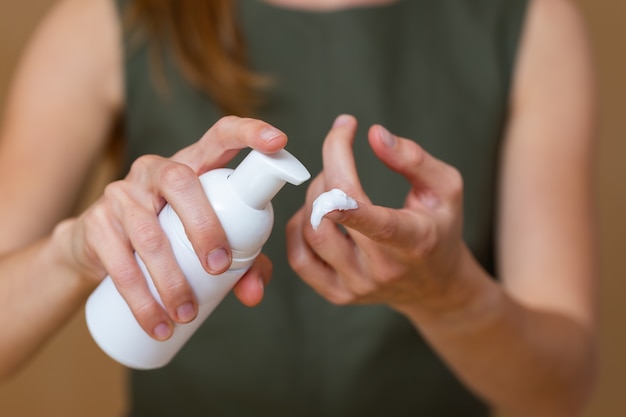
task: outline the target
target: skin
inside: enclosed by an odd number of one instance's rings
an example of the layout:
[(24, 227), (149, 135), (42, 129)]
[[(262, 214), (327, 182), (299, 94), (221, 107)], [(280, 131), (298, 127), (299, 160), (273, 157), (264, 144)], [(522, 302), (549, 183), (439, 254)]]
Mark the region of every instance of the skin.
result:
[[(288, 224), (290, 263), (300, 276), (323, 296), (336, 304), (385, 303), (405, 315), (468, 386), (490, 402), (523, 416), (570, 416), (579, 414), (594, 378), (594, 299), (596, 271), (591, 178), (593, 147), (593, 82), (588, 49), (579, 17), (569, 4), (559, 1), (537, 1), (532, 4), (514, 80), (512, 102), (513, 115), (504, 139), (498, 222), (498, 273), (501, 283), (495, 282), (477, 263), (461, 238), (462, 179), (456, 169), (430, 156), (414, 142), (393, 135), (381, 126), (370, 127), (368, 138), (373, 151), (391, 169), (403, 175), (413, 187), (400, 211), (373, 205), (360, 185), (351, 152), (357, 121), (348, 116), (339, 116), (327, 137), (323, 147), (324, 169), (310, 186), (305, 205)], [(316, 232), (310, 227), (311, 204), (320, 193), (339, 187), (358, 201), (358, 209), (329, 213)], [(335, 224), (344, 225), (347, 236)]]
[[(360, 185), (351, 150), (358, 121), (347, 115), (338, 116), (323, 145), (324, 170), (311, 183), (304, 204), (287, 226), (289, 261), (304, 281), (333, 304), (385, 303), (406, 316), (466, 385), (492, 404), (526, 417), (576, 416), (588, 395), (594, 377), (594, 301), (596, 270), (592, 180), (594, 113), (594, 89), (589, 46), (580, 16), (567, 0), (533, 0), (529, 11), (511, 92), (511, 116), (503, 142), (497, 227), (498, 282), (480, 267), (461, 238), (463, 182), (457, 170), (426, 153), (414, 142), (398, 137), (376, 124), (367, 135), (373, 151), (391, 169), (403, 175), (412, 187), (403, 208), (396, 210), (373, 205)], [(25, 53), (10, 94), (0, 136), (0, 230), (4, 230), (0, 248), (0, 326), (0, 376), (6, 377), (25, 363), (48, 338), (71, 317), (106, 273), (110, 274), (144, 329), (156, 338), (168, 338), (173, 323), (190, 321), (195, 315), (197, 303), (175, 264), (155, 217), (167, 200), (178, 211), (204, 268), (215, 274), (227, 269), (231, 251), (198, 182), (196, 175), (224, 164), (241, 148), (252, 147), (269, 153), (285, 146), (287, 137), (263, 121), (226, 117), (210, 128), (198, 142), (169, 158), (150, 156), (137, 159), (127, 177), (108, 186), (102, 197), (78, 217), (68, 218), (86, 174), (104, 148), (124, 105), (119, 28), (115, 11), (110, 0), (64, 0), (43, 22)], [(340, 187), (359, 202), (359, 209), (328, 214), (316, 232), (309, 223), (312, 200), (324, 191)], [(234, 289), (241, 302), (251, 306), (260, 302), (271, 273), (271, 261), (262, 255)], [(271, 0), (275, 5), (316, 10), (387, 3), (383, 1), (337, 1)], [(162, 310), (149, 295), (131, 253), (138, 251), (152, 272), (166, 308)]]

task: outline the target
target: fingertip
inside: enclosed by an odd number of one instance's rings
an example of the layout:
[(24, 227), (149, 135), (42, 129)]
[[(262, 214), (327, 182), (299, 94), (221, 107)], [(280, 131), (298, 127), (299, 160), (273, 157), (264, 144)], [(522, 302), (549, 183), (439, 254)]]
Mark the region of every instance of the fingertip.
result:
[(260, 131), (259, 136), (262, 140), (268, 143), (284, 135), (284, 133), (277, 129), (273, 127), (265, 127)]
[(270, 259), (265, 254), (260, 254), (256, 259), (253, 265), (239, 281), (234, 288), (234, 292), (238, 299), (247, 307), (253, 307), (259, 305), (264, 296), (265, 287), (269, 282), (271, 278), (273, 267)]
[(381, 147), (386, 150), (395, 148), (398, 142), (397, 136), (391, 133), (388, 129), (383, 126), (379, 124), (374, 124), (376, 125), (371, 126), (369, 133), (370, 142), (375, 149), (380, 149)]
[(352, 125), (356, 123), (356, 119), (354, 116), (347, 114), (339, 114), (335, 119), (333, 123), (332, 128), (337, 128)]
[(154, 327), (152, 334), (153, 338), (159, 341), (163, 341), (167, 340), (172, 336), (173, 332), (173, 325), (169, 322), (161, 322)]
[(393, 170), (403, 175), (409, 175), (412, 179), (411, 173), (411, 169), (418, 165), (420, 165), (426, 155), (424, 149), (416, 142), (391, 133), (388, 129), (378, 124), (371, 126), (368, 138), (373, 151), (380, 160)]
[(280, 130), (272, 126), (268, 126), (260, 130), (259, 136), (263, 142), (268, 143), (274, 142), (282, 139), (286, 139), (286, 134)]
[(259, 131), (258, 136), (260, 139), (260, 150), (271, 153), (279, 150), (285, 147), (288, 141), (288, 138), (286, 134), (280, 130), (268, 124)]
[(177, 322), (184, 324), (192, 321), (196, 318), (197, 314), (197, 307), (194, 302), (188, 302), (179, 306), (175, 311), (176, 318)]
[(247, 274), (238, 282), (233, 291), (242, 304), (248, 307), (255, 307), (262, 301), (264, 294), (265, 281), (261, 275), (252, 272)]

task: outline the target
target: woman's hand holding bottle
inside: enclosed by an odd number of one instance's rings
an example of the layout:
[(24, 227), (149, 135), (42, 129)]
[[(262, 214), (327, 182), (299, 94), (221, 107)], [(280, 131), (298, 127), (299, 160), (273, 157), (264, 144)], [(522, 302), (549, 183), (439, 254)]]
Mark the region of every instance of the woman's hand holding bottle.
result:
[[(229, 268), (232, 256), (225, 234), (202, 188), (198, 176), (206, 171), (223, 166), (236, 155), (239, 150), (248, 147), (264, 152), (271, 153), (282, 149), (288, 141), (285, 134), (262, 121), (227, 116), (221, 119), (196, 143), (178, 152), (170, 158), (148, 155), (136, 160), (126, 178), (108, 185), (102, 197), (79, 217), (65, 222), (61, 227), (69, 241), (67, 247), (71, 249), (68, 256), (71, 267), (78, 269), (85, 278), (98, 282), (108, 273), (143, 329), (155, 339), (164, 340), (170, 337), (174, 323), (186, 323), (194, 319), (198, 311), (197, 300), (177, 264), (168, 241), (159, 224), (157, 215), (167, 202), (172, 206), (182, 221), (187, 235), (204, 269), (211, 274), (220, 274)], [(245, 305), (256, 305), (263, 297), (263, 285), (269, 280), (272, 268), (269, 259), (261, 255), (235, 288), (235, 293)], [(164, 309), (152, 296), (134, 255), (135, 251), (145, 264), (163, 303)]]

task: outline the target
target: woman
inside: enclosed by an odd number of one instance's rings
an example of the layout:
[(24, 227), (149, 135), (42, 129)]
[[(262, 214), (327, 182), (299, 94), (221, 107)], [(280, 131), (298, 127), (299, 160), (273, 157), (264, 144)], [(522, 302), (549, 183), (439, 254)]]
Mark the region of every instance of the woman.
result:
[[(588, 47), (580, 17), (566, 0), (505, 1), (313, 0), (134, 2), (118, 11), (110, 0), (66, 0), (58, 5), (38, 31), (20, 66), (8, 104), (0, 145), (0, 185), (3, 256), (0, 263), (1, 326), (0, 362), (3, 376), (20, 366), (81, 304), (108, 272), (145, 330), (157, 339), (168, 339), (174, 324), (193, 320), (197, 303), (176, 266), (155, 219), (166, 200), (178, 211), (201, 262), (209, 272), (218, 273), (229, 267), (231, 250), (195, 178), (204, 171), (227, 163), (241, 147), (273, 152), (286, 145), (313, 172), (319, 172), (304, 195), (285, 191), (275, 200), (276, 226), (265, 253), (234, 289), (240, 303), (228, 297), (171, 365), (157, 371), (134, 373), (131, 415), (449, 415), (484, 416), (490, 407), (502, 407), (523, 416), (571, 416), (581, 411), (593, 381), (595, 264), (591, 172), (593, 149), (593, 86)], [(65, 220), (89, 168), (120, 121), (124, 123), (127, 175), (107, 188), (102, 198), (78, 217)], [(329, 214), (316, 233), (309, 224), (310, 205), (317, 194), (338, 187), (359, 201), (357, 210)], [(164, 310), (149, 296), (132, 256), (135, 250), (150, 267), (165, 304)], [(259, 119), (220, 118), (225, 114), (253, 114)], [(129, 18), (122, 43), (120, 12)]]

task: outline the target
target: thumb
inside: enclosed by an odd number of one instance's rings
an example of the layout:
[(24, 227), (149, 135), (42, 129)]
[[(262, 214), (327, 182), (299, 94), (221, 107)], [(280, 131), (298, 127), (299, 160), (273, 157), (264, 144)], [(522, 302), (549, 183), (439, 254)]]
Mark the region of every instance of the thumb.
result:
[(355, 231), (378, 243), (399, 247), (415, 247), (427, 237), (433, 235), (435, 224), (430, 217), (413, 211), (402, 209), (398, 210), (359, 201), (356, 208), (347, 210), (336, 210), (328, 212), (324, 217), (346, 227), (349, 233)]

